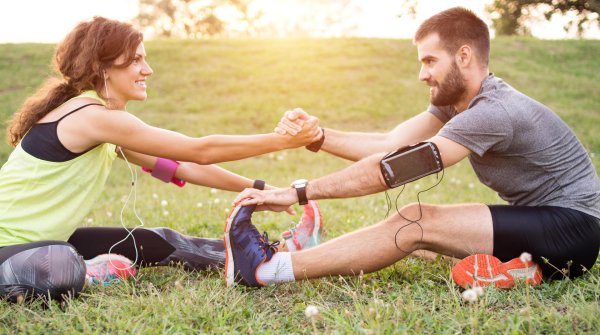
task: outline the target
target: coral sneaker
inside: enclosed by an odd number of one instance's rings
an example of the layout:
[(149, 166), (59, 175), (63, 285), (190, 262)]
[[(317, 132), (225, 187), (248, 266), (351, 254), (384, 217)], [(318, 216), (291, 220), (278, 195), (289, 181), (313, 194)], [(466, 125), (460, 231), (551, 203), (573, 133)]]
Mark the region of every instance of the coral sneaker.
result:
[(299, 223), (292, 229), (282, 233), (283, 238), (285, 243), (282, 250), (292, 252), (310, 248), (319, 244), (323, 230), (323, 219), (319, 207), (315, 201), (309, 201), (308, 204), (304, 205), (304, 212)]
[(137, 272), (135, 267), (133, 265), (131, 260), (119, 254), (101, 254), (89, 260), (85, 260), (86, 268), (86, 282), (89, 284), (100, 284), (105, 286), (118, 281), (135, 276)]
[(454, 266), (452, 270), (452, 278), (461, 288), (480, 287), (490, 285), (494, 285), (499, 288), (510, 288), (519, 282), (523, 282), (532, 285), (539, 285), (542, 280), (542, 273), (541, 269), (536, 263), (529, 261), (525, 262), (519, 258), (513, 259), (503, 264), (498, 258), (491, 255), (481, 254), (474, 254), (463, 259)]
[(229, 287), (237, 283), (252, 287), (267, 286), (256, 277), (256, 269), (265, 262), (268, 262), (277, 251), (277, 247), (279, 240), (269, 244), (267, 232), (261, 235), (251, 221), (251, 216), (257, 206), (241, 206), (237, 205), (231, 212), (226, 221), (224, 231), (224, 244), (226, 257), (225, 264), (225, 273), (226, 285)]

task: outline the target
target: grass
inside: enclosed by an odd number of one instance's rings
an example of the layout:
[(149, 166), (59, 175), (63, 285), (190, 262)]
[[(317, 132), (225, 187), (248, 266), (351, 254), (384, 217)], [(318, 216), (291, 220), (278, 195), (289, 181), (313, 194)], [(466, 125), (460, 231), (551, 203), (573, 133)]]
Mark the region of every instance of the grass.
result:
[[(524, 334), (529, 333), (597, 333), (600, 329), (600, 275), (599, 264), (582, 279), (550, 282), (534, 288), (519, 287), (508, 291), (488, 290), (476, 304), (464, 304), (449, 276), (449, 265), (441, 261), (431, 263), (409, 258), (377, 273), (353, 278), (330, 278), (261, 289), (225, 289), (220, 271), (188, 273), (179, 268), (143, 269), (135, 280), (108, 287), (95, 287), (76, 299), (46, 307), (37, 302), (23, 306), (0, 302), (0, 333), (322, 333), (472, 333)], [(343, 130), (385, 131), (427, 107), (427, 88), (417, 80), (418, 66), (415, 49), (409, 41), (365, 39), (335, 39), (327, 40), (268, 40), (148, 41), (145, 46), (155, 73), (149, 82), (149, 100), (144, 103), (131, 103), (127, 109), (149, 123), (195, 136), (217, 133), (246, 134), (271, 131), (284, 110), (299, 106), (320, 117), (322, 125)], [(600, 169), (600, 103), (599, 94), (600, 41), (540, 41), (529, 39), (494, 39), (491, 69), (518, 89), (551, 107), (568, 123), (594, 157), (594, 165)], [(197, 236), (220, 237), (226, 212), (235, 194), (191, 186), (181, 189), (163, 184), (143, 174), (138, 187), (138, 210), (148, 226), (166, 226)], [(48, 75), (53, 45), (40, 44), (8, 45), (0, 45), (0, 120), (6, 120)], [(348, 161), (295, 149), (222, 165), (247, 177), (267, 179), (270, 184), (284, 186), (297, 177), (315, 178), (347, 166)], [(383, 194), (356, 199), (321, 201), (330, 238), (382, 220), (387, 210)], [(422, 200), (431, 203), (481, 202), (494, 204), (501, 201), (492, 191), (479, 184), (467, 161), (447, 170), (443, 184), (422, 196)], [(129, 191), (129, 169), (118, 160), (101, 199), (82, 224), (96, 226), (119, 226), (118, 214)], [(274, 237), (298, 218), (283, 214), (259, 213), (255, 220)], [(398, 205), (416, 200), (416, 184), (422, 189), (436, 181), (430, 177), (408, 186)], [(316, 305), (321, 312), (315, 319), (306, 319), (303, 312), (308, 304)], [(0, 161), (4, 162), (12, 149), (6, 144), (0, 144)], [(137, 224), (130, 209), (125, 216), (128, 227)]]

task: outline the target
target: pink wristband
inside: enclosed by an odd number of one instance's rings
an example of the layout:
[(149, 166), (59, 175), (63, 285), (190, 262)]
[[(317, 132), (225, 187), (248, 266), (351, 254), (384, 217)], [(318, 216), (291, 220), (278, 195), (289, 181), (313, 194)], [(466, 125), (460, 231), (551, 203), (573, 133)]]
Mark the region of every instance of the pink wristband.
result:
[(173, 160), (162, 158), (158, 158), (154, 167), (150, 169), (143, 167), (142, 166), (142, 170), (146, 172), (150, 172), (152, 176), (163, 181), (167, 183), (171, 182), (180, 187), (182, 187), (185, 185), (185, 181), (179, 179), (174, 177), (177, 169), (179, 165), (179, 162)]
[(164, 182), (169, 183), (175, 175), (177, 169), (179, 165), (179, 163), (175, 161), (167, 159), (162, 158), (158, 158), (155, 165), (152, 170), (152, 176), (163, 181)]

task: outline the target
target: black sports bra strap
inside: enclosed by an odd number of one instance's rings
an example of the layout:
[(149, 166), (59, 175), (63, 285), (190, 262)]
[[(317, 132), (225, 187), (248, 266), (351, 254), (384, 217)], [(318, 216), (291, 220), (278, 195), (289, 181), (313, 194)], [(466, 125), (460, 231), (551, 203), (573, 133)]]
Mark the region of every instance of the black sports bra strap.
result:
[(103, 106), (102, 104), (96, 103), (90, 103), (79, 107), (72, 111), (66, 114), (54, 122), (59, 122), (63, 119), (75, 112), (79, 110), (84, 108), (85, 107), (92, 105), (96, 105)]

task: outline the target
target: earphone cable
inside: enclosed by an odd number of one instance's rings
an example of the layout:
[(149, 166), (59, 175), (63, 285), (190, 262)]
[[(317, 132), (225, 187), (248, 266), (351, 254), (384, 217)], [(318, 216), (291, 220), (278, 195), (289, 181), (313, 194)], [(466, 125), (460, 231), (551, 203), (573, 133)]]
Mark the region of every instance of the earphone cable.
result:
[[(130, 172), (131, 178), (131, 187), (130, 191), (122, 208), (120, 214), (120, 222), (123, 228), (127, 231), (127, 235), (122, 239), (114, 244), (110, 247), (108, 253), (110, 254), (113, 248), (118, 245), (124, 242), (131, 236), (135, 252), (135, 259), (131, 265), (127, 267), (123, 268), (114, 265), (110, 259), (110, 261), (113, 266), (119, 270), (127, 270), (131, 268), (137, 264), (139, 255), (136, 241), (133, 233), (136, 229), (145, 226), (143, 221), (137, 212), (136, 206), (137, 194), (137, 172), (132, 168), (123, 151), (121, 147), (117, 147), (123, 157)], [(133, 212), (136, 218), (140, 224), (131, 229), (127, 228), (124, 223), (123, 214), (131, 198), (133, 193)]]

